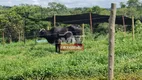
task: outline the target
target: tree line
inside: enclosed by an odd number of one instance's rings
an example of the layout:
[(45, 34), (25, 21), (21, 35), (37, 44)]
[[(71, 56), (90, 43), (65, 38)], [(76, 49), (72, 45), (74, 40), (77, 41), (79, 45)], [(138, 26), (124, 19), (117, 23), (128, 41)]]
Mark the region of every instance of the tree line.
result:
[[(54, 2), (50, 2), (49, 4), (48, 2), (48, 7), (44, 7), (36, 5), (22, 4), (15, 6), (0, 6), (0, 40), (2, 40), (2, 32), (4, 32), (6, 39), (7, 40), (12, 39), (10, 40), (17, 41), (24, 40), (24, 37), (31, 39), (34, 37), (34, 33), (40, 29), (41, 28), (45, 28), (52, 27), (53, 25), (52, 23), (45, 21), (33, 21), (28, 18), (32, 18), (41, 19), (53, 16), (54, 14), (61, 15), (68, 15), (79, 14), (88, 13), (90, 12), (102, 15), (109, 15), (110, 13), (109, 9), (98, 7), (100, 6), (87, 7), (69, 8), (68, 8), (63, 4)], [(130, 17), (134, 16), (137, 19), (142, 19), (142, 2), (139, 1), (141, 0), (128, 0), (127, 3), (121, 2), (120, 5), (121, 7), (117, 9), (117, 15), (122, 15)], [(65, 24), (61, 24), (59, 25), (65, 26)]]

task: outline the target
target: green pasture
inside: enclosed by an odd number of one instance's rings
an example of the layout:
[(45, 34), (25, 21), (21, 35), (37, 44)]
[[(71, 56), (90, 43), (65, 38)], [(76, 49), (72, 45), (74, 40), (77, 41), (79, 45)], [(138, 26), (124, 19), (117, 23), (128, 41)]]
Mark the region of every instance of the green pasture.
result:
[[(108, 67), (108, 35), (102, 35), (95, 39), (92, 38), (93, 35), (88, 35), (85, 39), (83, 43), (85, 48), (84, 51), (61, 51), (61, 54), (57, 54), (55, 51), (54, 45), (49, 44), (44, 42), (45, 43), (39, 43), (35, 44), (34, 40), (27, 40), (25, 45), (23, 42), (22, 42), (7, 44), (5, 44), (5, 46), (0, 45), (0, 80), (105, 80), (107, 79)], [(115, 38), (116, 36), (115, 43), (115, 71), (114, 69), (115, 76), (115, 80), (142, 80), (142, 40), (140, 39), (141, 35), (137, 35), (140, 36), (136, 38), (133, 42), (131, 35), (131, 33), (127, 33), (124, 39), (123, 33), (121, 32), (117, 32)]]

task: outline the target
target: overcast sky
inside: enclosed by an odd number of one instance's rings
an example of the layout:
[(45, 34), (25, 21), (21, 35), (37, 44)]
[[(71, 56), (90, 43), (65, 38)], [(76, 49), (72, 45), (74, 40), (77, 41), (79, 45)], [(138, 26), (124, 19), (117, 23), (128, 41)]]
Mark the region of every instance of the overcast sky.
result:
[(11, 6), (16, 5), (23, 4), (27, 3), (25, 4), (32, 4), (41, 5), (45, 7), (47, 6), (49, 2), (58, 2), (65, 5), (65, 6), (69, 8), (80, 7), (86, 7), (99, 6), (105, 8), (110, 8), (111, 4), (112, 3), (116, 3), (118, 8), (120, 6), (120, 2), (126, 2), (129, 0), (0, 0), (0, 5), (4, 5), (9, 6), (7, 5)]

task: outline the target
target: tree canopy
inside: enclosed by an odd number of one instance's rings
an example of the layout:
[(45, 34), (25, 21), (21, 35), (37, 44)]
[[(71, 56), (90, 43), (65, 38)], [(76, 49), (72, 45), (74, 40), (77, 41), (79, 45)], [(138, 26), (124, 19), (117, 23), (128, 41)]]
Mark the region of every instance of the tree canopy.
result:
[[(98, 7), (100, 6), (87, 7), (69, 8), (67, 7), (63, 4), (54, 2), (50, 2), (49, 4), (48, 2), (48, 7), (44, 7), (36, 5), (23, 4), (15, 6), (10, 6), (12, 7), (6, 6), (0, 6), (0, 32), (2, 32), (4, 31), (6, 35), (5, 36), (9, 38), (9, 36), (12, 36), (12, 38), (14, 41), (18, 41), (19, 37), (19, 35), (23, 36), (24, 35), (27, 37), (25, 38), (30, 38), (34, 37), (34, 32), (39, 30), (41, 28), (48, 28), (53, 26), (53, 24), (47, 21), (33, 21), (28, 18), (33, 18), (40, 19), (50, 17), (54, 15), (68, 15), (81, 14), (91, 12), (97, 14), (105, 15), (109, 15), (110, 14), (110, 10), (109, 9)], [(138, 0), (128, 0), (127, 3), (121, 2), (120, 4), (121, 8), (118, 8), (117, 13), (117, 15), (123, 15), (131, 18), (133, 16), (137, 19), (142, 19), (142, 2), (141, 2)], [(65, 24), (61, 24), (59, 25), (65, 26)], [(0, 36), (1, 38), (1, 34)]]

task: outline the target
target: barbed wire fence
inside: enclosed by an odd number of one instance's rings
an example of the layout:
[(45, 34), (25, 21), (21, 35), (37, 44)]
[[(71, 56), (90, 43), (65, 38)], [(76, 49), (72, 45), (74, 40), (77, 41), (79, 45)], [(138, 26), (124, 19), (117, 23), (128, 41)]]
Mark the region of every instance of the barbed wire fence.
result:
[[(25, 16), (26, 15), (26, 12), (25, 15), (24, 15), (25, 17), (23, 19), (24, 22), (23, 22), (23, 28), (24, 28), (24, 31), (23, 31), (23, 40), (20, 41), (23, 41), (25, 45), (26, 44), (26, 39), (34, 39), (36, 45), (37, 44), (37, 39), (41, 39), (39, 38), (38, 31), (35, 31), (33, 32), (33, 35), (31, 35), (30, 36), (28, 34), (27, 35), (25, 30), (26, 30), (26, 26), (28, 26), (26, 25), (26, 19), (25, 18), (28, 17), (28, 15), (27, 16)], [(80, 22), (79, 21), (90, 21), (89, 17), (88, 19), (77, 19), (77, 20), (63, 21), (62, 23)], [(82, 25), (80, 24), (82, 28), (82, 33), (83, 33), (83, 35), (81, 35), (81, 37), (85, 37), (84, 23), (82, 23)], [(101, 17), (101, 18), (92, 18), (91, 20), (107, 19), (107, 17)], [(3, 39), (0, 42), (2, 43), (4, 43), (4, 37), (6, 37), (4, 36), (4, 33), (1, 33), (2, 35), (1, 36), (3, 35)], [(57, 22), (55, 22), (57, 24)], [(92, 30), (90, 30), (91, 32)], [(54, 20), (57, 21), (57, 20)], [(41, 17), (42, 17), (42, 16)], [(56, 18), (55, 18), (56, 19)], [(107, 22), (107, 21), (106, 21)], [(22, 33), (21, 33), (22, 34)], [(50, 34), (49, 34), (50, 35)], [(19, 37), (20, 38), (20, 37)]]

